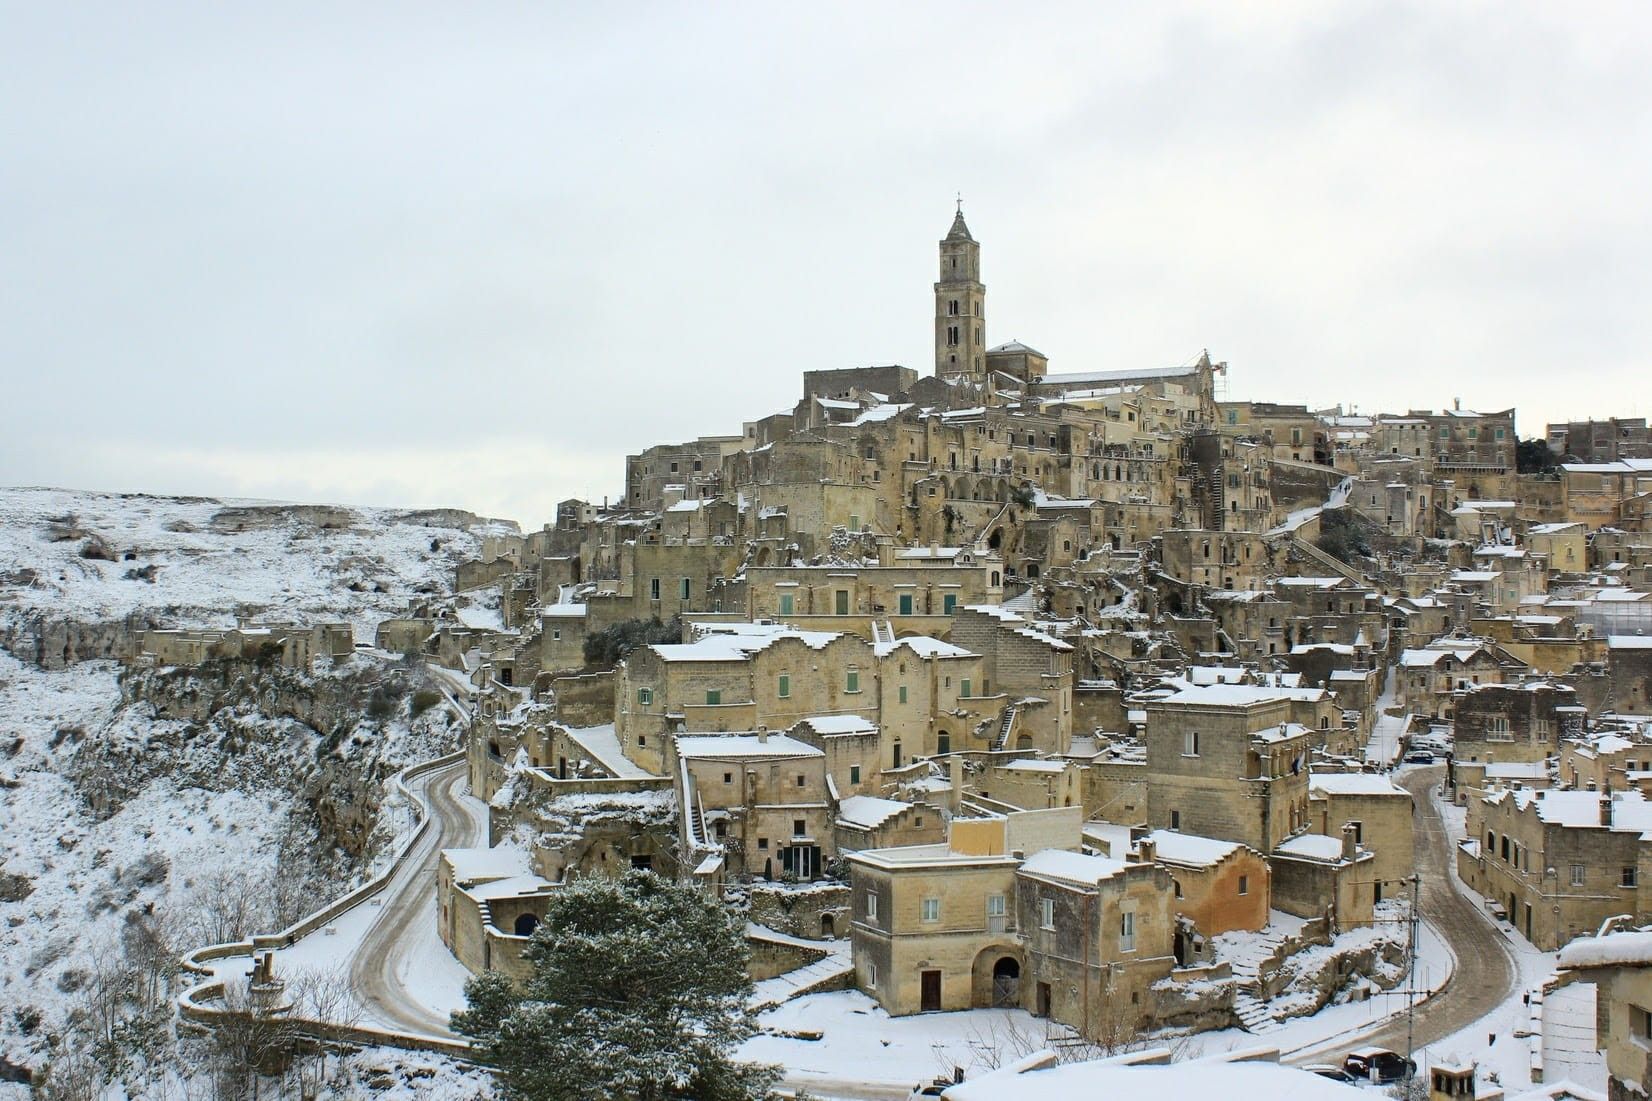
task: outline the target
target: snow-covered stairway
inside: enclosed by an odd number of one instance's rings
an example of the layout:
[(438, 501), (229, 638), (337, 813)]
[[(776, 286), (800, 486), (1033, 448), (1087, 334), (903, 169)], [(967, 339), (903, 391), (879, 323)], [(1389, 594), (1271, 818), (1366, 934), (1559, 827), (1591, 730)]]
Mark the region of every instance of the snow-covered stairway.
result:
[(765, 927), (748, 924), (747, 935), (825, 953), (821, 958), (777, 976), (755, 983), (752, 1008), (757, 1012), (772, 1008), (792, 999), (822, 989), (839, 988), (843, 979), (854, 971), (850, 944), (848, 939), (823, 941), (807, 940), (790, 936)]
[(1282, 1027), (1267, 1004), (1248, 993), (1241, 992), (1236, 994), (1234, 1007), (1235, 1013), (1245, 1030), (1255, 1035), (1264, 1035), (1279, 1031)]

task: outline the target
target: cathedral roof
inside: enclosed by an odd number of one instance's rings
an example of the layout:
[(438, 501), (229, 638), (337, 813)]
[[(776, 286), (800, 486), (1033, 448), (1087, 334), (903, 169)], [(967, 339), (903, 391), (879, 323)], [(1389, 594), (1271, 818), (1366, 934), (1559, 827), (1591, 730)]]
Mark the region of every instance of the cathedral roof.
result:
[(951, 241), (958, 240), (974, 241), (964, 220), (960, 208), (956, 214), (950, 230), (945, 240)]
[(1004, 353), (1026, 353), (1044, 358), (1043, 353), (1019, 341), (1011, 341), (989, 349), (987, 354)]

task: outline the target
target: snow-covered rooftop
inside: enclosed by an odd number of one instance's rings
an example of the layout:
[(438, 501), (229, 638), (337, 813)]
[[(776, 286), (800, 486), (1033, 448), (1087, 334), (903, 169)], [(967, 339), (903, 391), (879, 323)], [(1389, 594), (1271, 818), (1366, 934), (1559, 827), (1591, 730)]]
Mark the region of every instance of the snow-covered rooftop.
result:
[(1306, 833), (1290, 839), (1275, 848), (1277, 853), (1330, 863), (1338, 862), (1342, 859), (1343, 845), (1339, 839), (1320, 834)]
[(870, 796), (854, 795), (840, 801), (838, 815), (840, 821), (865, 828), (875, 828), (909, 808), (912, 804)]
[(702, 758), (717, 759), (737, 757), (770, 758), (799, 758), (824, 757), (824, 751), (783, 734), (769, 734), (763, 737), (755, 734), (732, 734), (728, 735), (676, 735), (675, 740), (678, 756), (686, 758)]
[(1032, 854), (1022, 865), (1021, 872), (1048, 879), (1083, 885), (1093, 885), (1120, 873), (1125, 866), (1123, 861), (1055, 849), (1047, 849)]
[(1312, 773), (1309, 778), (1310, 791), (1334, 795), (1397, 795), (1409, 798), (1409, 794), (1385, 776), (1371, 773)]
[(1157, 830), (1147, 835), (1147, 840), (1152, 842), (1157, 857), (1166, 862), (1192, 867), (1207, 867), (1219, 863), (1244, 846), (1234, 842), (1165, 830)]

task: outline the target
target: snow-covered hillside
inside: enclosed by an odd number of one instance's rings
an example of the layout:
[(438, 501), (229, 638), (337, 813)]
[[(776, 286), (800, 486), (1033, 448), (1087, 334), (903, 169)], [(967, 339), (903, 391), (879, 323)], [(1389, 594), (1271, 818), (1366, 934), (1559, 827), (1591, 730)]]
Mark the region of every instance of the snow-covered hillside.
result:
[[(118, 1038), (99, 1041), (97, 1060), (115, 1063), (136, 1097), (181, 1065), (164, 996), (148, 1011), (132, 1010), (131, 984), (151, 959), (166, 970), (186, 948), (275, 928), (368, 874), (408, 815), (386, 796), (388, 776), (403, 765), (456, 749), (460, 723), (434, 692), (419, 662), (364, 652), (319, 674), (233, 661), (198, 670), (133, 671), (73, 648), (39, 646), (44, 631), (72, 627), (82, 639), (121, 625), (227, 626), (243, 615), (303, 622), (348, 620), (366, 642), (381, 619), (449, 602), (457, 562), (478, 555), (484, 534), (515, 530), (452, 509), (417, 512), (0, 488), (0, 1098), (13, 1096), (3, 1079), (98, 1037), (100, 1007), (119, 1000), (132, 1012)], [(76, 1041), (53, 1044), (68, 1029)]]
[(305, 621), (349, 620), (368, 638), (379, 620), (404, 613), (413, 598), (450, 591), (457, 561), (477, 556), (484, 533), (514, 531), (514, 523), (482, 520), (453, 508), (415, 511), (15, 488), (0, 490), (0, 620), (28, 614), (84, 622), (120, 620), (135, 613), (152, 613), (177, 626), (233, 626), (238, 614)]

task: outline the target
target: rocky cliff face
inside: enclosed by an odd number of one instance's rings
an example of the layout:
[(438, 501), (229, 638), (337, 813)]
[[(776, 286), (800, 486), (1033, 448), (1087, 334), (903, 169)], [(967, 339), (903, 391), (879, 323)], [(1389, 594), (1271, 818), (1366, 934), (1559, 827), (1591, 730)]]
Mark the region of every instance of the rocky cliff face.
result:
[(161, 617), (154, 612), (137, 611), (115, 619), (86, 621), (58, 616), (38, 609), (14, 613), (10, 618), (0, 619), (0, 647), (21, 660), (45, 669), (60, 669), (77, 662), (99, 660), (128, 660), (138, 652), (143, 631), (162, 626)]
[(110, 815), (158, 775), (185, 780), (208, 790), (273, 788), (294, 794), (313, 816), (318, 852), (339, 854), (347, 866), (370, 858), (389, 777), (405, 765), (456, 750), (461, 730), (419, 664), (357, 656), (321, 676), (295, 671), (273, 663), (219, 660), (191, 669), (130, 669), (120, 675), (122, 708), (108, 729), (90, 735), (72, 731), (68, 774), (96, 812)]

